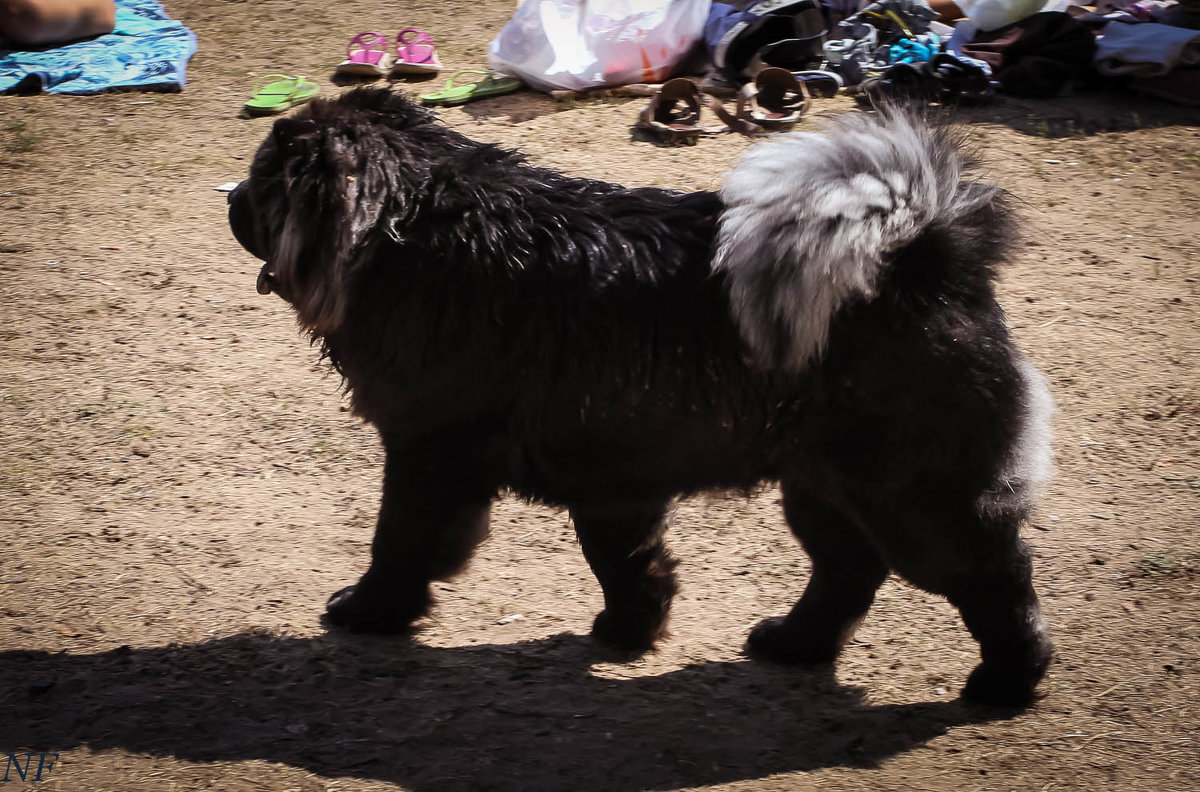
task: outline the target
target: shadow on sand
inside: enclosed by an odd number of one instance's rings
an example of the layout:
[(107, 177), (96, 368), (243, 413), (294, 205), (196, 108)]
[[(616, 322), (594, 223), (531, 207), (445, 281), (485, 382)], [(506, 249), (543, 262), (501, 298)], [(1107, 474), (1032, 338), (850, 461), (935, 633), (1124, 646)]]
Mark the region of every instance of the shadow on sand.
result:
[(1182, 106), (1134, 93), (1114, 83), (1105, 83), (1092, 86), (1071, 96), (1052, 99), (1033, 99), (1005, 96), (988, 105), (961, 108), (951, 114), (953, 120), (967, 124), (987, 123), (1004, 125), (1024, 134), (1044, 138), (1087, 137), (1098, 134), (1177, 126), (1200, 126), (1200, 109)]
[(567, 634), (519, 644), (437, 649), (409, 640), (330, 635), (302, 638), (247, 634), (191, 645), (135, 650), (124, 648), (92, 655), (23, 651), (0, 652), (1, 745), (8, 749), (65, 751), (83, 745), (199, 761), (257, 759), (283, 763), (326, 776), (379, 779), (417, 790), (631, 790), (691, 787), (832, 766), (867, 767), (923, 744), (955, 726), (1006, 717), (1008, 712), (973, 708), (958, 701), (910, 705), (871, 706), (853, 689), (837, 685), (829, 668), (807, 671), (748, 662), (703, 663), (654, 677), (614, 679), (592, 675), (590, 665), (604, 658), (588, 639)]

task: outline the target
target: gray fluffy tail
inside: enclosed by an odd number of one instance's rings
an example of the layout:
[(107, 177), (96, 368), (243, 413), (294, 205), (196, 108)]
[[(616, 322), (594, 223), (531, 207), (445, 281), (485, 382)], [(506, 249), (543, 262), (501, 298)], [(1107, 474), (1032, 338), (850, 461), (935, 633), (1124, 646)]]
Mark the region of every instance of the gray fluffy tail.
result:
[(872, 115), (846, 114), (817, 132), (792, 133), (751, 148), (727, 177), (721, 193), (724, 203), (714, 268), (726, 276), (734, 318), (746, 343), (762, 366), (798, 372), (822, 355), (835, 314), (849, 302), (871, 299), (892, 254), (936, 226), (951, 229), (958, 224), (981, 224), (990, 213), (978, 211), (996, 197), (997, 188), (962, 179), (969, 164), (946, 131), (931, 127), (913, 114), (892, 110)]

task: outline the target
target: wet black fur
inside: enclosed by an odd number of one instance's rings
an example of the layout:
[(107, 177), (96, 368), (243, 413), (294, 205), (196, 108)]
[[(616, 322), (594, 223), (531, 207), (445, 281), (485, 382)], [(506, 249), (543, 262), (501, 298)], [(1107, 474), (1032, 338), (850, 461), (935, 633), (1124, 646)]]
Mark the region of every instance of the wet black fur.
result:
[(732, 320), (723, 279), (709, 271), (721, 205), (718, 194), (625, 188), (528, 166), (519, 154), (466, 139), (387, 91), (357, 91), (279, 121), (230, 203), (235, 236), (265, 264), (268, 285), (295, 306), (300, 321), (346, 380), (355, 413), (378, 427), (386, 452), (384, 491), (370, 567), (358, 584), (333, 595), (328, 619), (357, 631), (405, 630), (430, 606), (429, 581), (458, 573), (487, 532), (489, 505), (501, 490), (569, 509), (585, 554), (606, 596), (592, 633), (607, 644), (643, 651), (663, 635), (676, 577), (662, 537), (674, 498), (712, 488), (746, 489), (778, 480), (788, 521), (815, 565), (805, 593), (788, 617), (764, 621), (750, 636), (750, 650), (773, 659), (818, 662), (834, 659), (890, 570), (951, 600), (980, 644), (983, 658), (964, 693), (1009, 705), (1028, 701), (1049, 660), (1025, 547), (1017, 536), (1030, 499), (1022, 482), (1001, 482), (1027, 404), (1015, 352), (990, 282), (1014, 234), (1003, 206), (993, 202), (961, 229), (937, 227), (894, 256), (875, 299), (851, 305), (837, 314), (823, 360), (800, 376), (751, 366)]

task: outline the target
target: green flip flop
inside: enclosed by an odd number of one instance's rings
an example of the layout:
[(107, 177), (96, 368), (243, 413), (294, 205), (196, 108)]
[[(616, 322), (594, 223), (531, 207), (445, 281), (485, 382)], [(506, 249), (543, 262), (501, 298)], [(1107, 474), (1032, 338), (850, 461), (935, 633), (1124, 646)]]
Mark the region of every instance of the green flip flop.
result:
[[(465, 70), (454, 73), (447, 82), (443, 90), (435, 93), (420, 95), (421, 102), (428, 105), (448, 106), (463, 104), (476, 99), (505, 94), (518, 90), (523, 84), (519, 79), (497, 75), (490, 71)], [(473, 82), (459, 85), (455, 83), (461, 75), (481, 75), (483, 79)]]
[(244, 104), (245, 110), (251, 115), (265, 115), (281, 113), (296, 105), (310, 100), (318, 94), (319, 88), (315, 83), (306, 80), (302, 77), (296, 77), (280, 74), (271, 74), (260, 78), (254, 85), (252, 98)]

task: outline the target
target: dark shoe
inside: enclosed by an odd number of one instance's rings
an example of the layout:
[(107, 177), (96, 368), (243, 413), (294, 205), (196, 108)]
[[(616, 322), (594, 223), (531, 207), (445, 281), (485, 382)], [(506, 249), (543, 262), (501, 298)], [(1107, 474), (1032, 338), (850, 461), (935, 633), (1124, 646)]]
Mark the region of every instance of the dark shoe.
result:
[(712, 96), (724, 98), (735, 98), (742, 82), (731, 77), (722, 70), (713, 67), (699, 83), (699, 88), (701, 92)]
[(765, 67), (778, 67), (793, 71), (803, 70), (816, 67), (824, 60), (824, 34), (819, 34), (808, 38), (792, 38), (776, 41), (760, 49), (756, 57), (752, 59), (750, 68), (755, 73)]
[(857, 87), (855, 98), (861, 102), (874, 105), (898, 101), (928, 101), (936, 97), (937, 91), (926, 70), (919, 65), (901, 63), (892, 65), (879, 75), (866, 79)]
[(937, 55), (926, 65), (925, 70), (931, 79), (939, 100), (944, 104), (977, 105), (994, 99), (995, 91), (987, 75), (981, 67), (965, 61), (947, 53)]
[(843, 88), (844, 84), (841, 76), (832, 71), (823, 69), (812, 69), (800, 71), (792, 71), (793, 76), (807, 88), (810, 95), (825, 98), (832, 98)]

